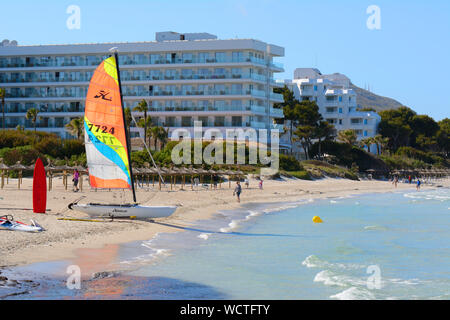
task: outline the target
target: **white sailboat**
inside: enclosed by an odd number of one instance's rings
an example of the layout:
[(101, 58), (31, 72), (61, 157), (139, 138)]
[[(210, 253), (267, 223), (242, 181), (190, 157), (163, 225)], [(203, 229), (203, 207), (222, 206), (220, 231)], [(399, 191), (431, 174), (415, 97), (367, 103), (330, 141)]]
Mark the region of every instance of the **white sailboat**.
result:
[(143, 206), (136, 203), (136, 195), (134, 185), (134, 180), (130, 158), (130, 149), (128, 131), (126, 127), (126, 123), (121, 86), (117, 51), (114, 55), (104, 60), (95, 71), (92, 77), (86, 99), (84, 123), (85, 131), (85, 144), (90, 183), (92, 188), (103, 189), (132, 189), (134, 204), (99, 204), (95, 203), (81, 204), (76, 202), (69, 205), (69, 209), (84, 212), (93, 217), (105, 217), (145, 219), (167, 217), (173, 214), (177, 208), (176, 206)]

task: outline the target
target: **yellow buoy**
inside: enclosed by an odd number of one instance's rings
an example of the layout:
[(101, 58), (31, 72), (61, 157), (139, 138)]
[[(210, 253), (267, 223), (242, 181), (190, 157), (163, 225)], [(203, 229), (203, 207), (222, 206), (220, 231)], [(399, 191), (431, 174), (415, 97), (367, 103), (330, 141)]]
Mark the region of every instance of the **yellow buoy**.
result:
[(323, 222), (320, 217), (316, 216), (314, 217), (313, 217), (312, 221), (315, 223), (323, 223)]

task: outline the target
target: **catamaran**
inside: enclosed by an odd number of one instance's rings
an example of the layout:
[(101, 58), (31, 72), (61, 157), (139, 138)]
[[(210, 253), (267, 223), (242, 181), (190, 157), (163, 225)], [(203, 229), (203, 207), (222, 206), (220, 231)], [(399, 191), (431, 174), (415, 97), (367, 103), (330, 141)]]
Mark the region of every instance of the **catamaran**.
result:
[(176, 206), (142, 206), (136, 203), (135, 185), (130, 157), (130, 145), (129, 134), (126, 128), (126, 123), (121, 85), (118, 56), (117, 51), (112, 56), (104, 60), (96, 69), (91, 79), (86, 99), (84, 123), (85, 135), (85, 146), (91, 187), (98, 189), (132, 189), (134, 204), (99, 204), (95, 203), (81, 204), (77, 202), (69, 204), (69, 209), (83, 212), (95, 217), (130, 218), (143, 219), (167, 217), (173, 214), (177, 208)]

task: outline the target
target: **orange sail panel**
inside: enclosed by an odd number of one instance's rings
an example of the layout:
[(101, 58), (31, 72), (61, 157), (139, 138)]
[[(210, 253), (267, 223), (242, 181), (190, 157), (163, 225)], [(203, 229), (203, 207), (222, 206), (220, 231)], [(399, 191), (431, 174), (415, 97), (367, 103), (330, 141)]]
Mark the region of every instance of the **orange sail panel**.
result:
[(89, 170), (91, 188), (97, 188), (126, 189), (131, 188), (130, 165), (128, 160), (127, 143), (120, 91), (115, 57), (110, 57), (102, 62), (95, 71), (90, 82), (89, 88), (86, 99), (84, 124), (85, 132), (85, 145)]

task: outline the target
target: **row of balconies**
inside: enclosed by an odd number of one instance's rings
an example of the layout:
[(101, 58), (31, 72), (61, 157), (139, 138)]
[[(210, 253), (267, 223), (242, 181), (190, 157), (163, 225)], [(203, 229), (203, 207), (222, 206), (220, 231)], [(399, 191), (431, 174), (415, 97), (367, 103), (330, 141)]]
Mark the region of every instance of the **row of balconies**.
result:
[[(169, 97), (206, 96), (216, 96), (239, 95), (249, 95), (261, 98), (267, 98), (267, 94), (266, 91), (258, 90), (231, 90), (227, 89), (223, 90), (185, 91), (173, 90), (175, 91), (163, 91), (165, 90), (158, 91), (140, 90), (132, 91), (125, 88), (122, 95), (132, 97)], [(62, 92), (56, 92), (52, 90), (48, 90), (46, 93), (34, 91), (30, 92), (16, 91), (6, 93), (6, 98), (64, 98), (75, 97), (84, 98), (86, 95), (86, 88), (79, 88), (79, 92), (72, 92), (65, 90)], [(282, 102), (284, 97), (281, 94), (271, 93), (269, 95), (270, 99)]]
[[(249, 79), (263, 82), (267, 82), (267, 77), (263, 75), (251, 73), (239, 74), (226, 73), (224, 74), (199, 74), (183, 75), (177, 74), (169, 76), (165, 75), (153, 76), (150, 75), (140, 76), (121, 75), (121, 81), (153, 81), (176, 80), (219, 80), (228, 79), (232, 80), (243, 79)], [(89, 82), (91, 79), (91, 75), (81, 75), (77, 77), (68, 76), (58, 77), (54, 76), (46, 77), (22, 77), (22, 76), (10, 78), (4, 77), (0, 79), (0, 83), (28, 83), (57, 82), (57, 83), (64, 82)], [(275, 84), (275, 80), (270, 79), (271, 84)]]
[[(119, 56), (119, 65), (162, 65), (185, 64), (212, 64), (235, 63), (251, 63), (263, 66), (267, 66), (278, 69), (283, 69), (283, 64), (253, 57), (234, 58), (228, 57), (218, 59), (214, 58), (205, 58), (200, 59), (196, 58), (186, 59), (180, 58), (166, 59), (162, 58), (158, 59), (152, 59), (148, 58), (132, 60), (125, 56)], [(36, 60), (27, 62), (24, 58), (14, 58), (14, 62), (6, 58), (0, 60), (0, 68), (10, 68), (53, 67), (62, 67), (95, 66), (99, 65), (105, 57), (91, 57), (91, 59), (85, 58), (77, 59), (74, 61), (64, 61), (58, 62), (54, 59), (46, 61), (38, 61)]]

